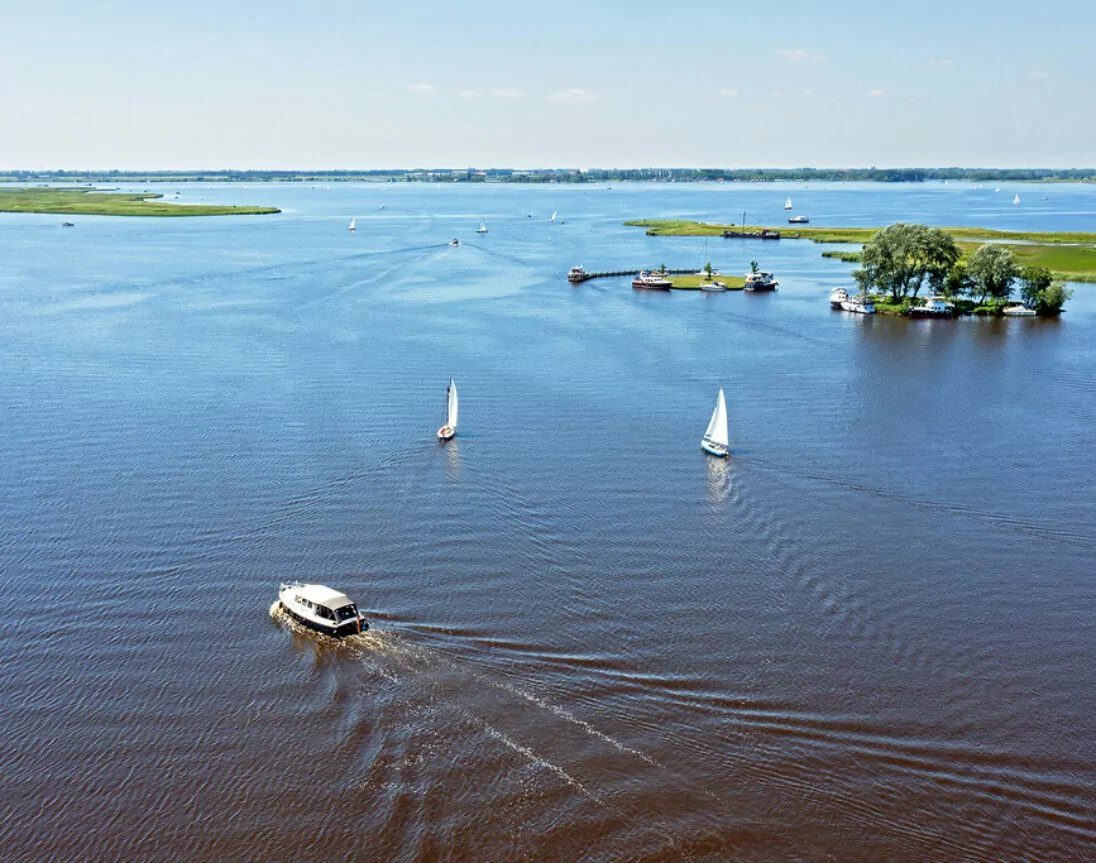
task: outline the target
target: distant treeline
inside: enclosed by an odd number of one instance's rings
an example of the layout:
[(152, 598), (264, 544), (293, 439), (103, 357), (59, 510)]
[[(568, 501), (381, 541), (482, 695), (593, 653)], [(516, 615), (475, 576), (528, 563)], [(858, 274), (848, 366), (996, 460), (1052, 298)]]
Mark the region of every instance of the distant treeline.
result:
[(127, 171), (0, 171), (0, 181), (27, 183), (83, 182), (88, 183), (119, 182), (192, 182), (215, 181), (257, 182), (331, 182), (354, 181), (421, 182), (599, 183), (618, 181), (674, 182), (719, 181), (729, 182), (822, 181), (921, 182), (926, 181), (992, 182), (1011, 181), (1096, 181), (1096, 169), (990, 168), (879, 168), (842, 169), (678, 168), (611, 169), (469, 169), (352, 170), (297, 171), (289, 170), (242, 170), (137, 172)]

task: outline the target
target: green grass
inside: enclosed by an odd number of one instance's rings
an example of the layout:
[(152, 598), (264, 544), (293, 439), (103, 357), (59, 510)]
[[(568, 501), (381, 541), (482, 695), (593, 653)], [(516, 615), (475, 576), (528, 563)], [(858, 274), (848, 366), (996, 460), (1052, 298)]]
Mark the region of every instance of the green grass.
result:
[[(699, 290), (701, 283), (707, 281), (707, 275), (677, 275), (671, 277), (674, 289), (691, 290)], [(745, 283), (744, 276), (734, 276), (714, 275), (712, 280), (723, 283), (730, 290), (743, 290)]]
[[(1068, 281), (1096, 283), (1096, 232), (1054, 232), (1006, 231), (978, 228), (942, 228), (956, 239), (967, 257), (986, 242), (1008, 242), (1019, 264), (1046, 267), (1056, 278)], [(759, 226), (718, 225), (685, 220), (634, 220), (625, 222), (625, 226), (644, 227), (648, 236), (721, 236), (726, 229), (754, 231), (777, 230), (783, 239), (807, 239), (817, 243), (836, 243), (865, 244), (878, 228), (766, 228)], [(829, 250), (822, 253), (823, 257), (834, 258), (847, 263), (858, 263), (859, 252), (848, 250)]]
[(211, 205), (181, 205), (159, 201), (162, 195), (153, 193), (123, 194), (94, 190), (48, 188), (26, 188), (0, 189), (0, 212), (36, 213), (66, 215), (157, 216), (198, 216), (267, 214), (280, 212), (278, 208)]

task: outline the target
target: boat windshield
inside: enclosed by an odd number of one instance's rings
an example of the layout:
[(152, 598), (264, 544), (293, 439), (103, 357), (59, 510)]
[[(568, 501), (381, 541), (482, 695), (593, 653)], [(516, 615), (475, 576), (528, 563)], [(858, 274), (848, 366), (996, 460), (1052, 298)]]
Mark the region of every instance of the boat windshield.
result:
[(343, 621), (357, 617), (357, 610), (354, 604), (350, 604), (339, 608), (335, 612), (336, 616), (339, 621)]

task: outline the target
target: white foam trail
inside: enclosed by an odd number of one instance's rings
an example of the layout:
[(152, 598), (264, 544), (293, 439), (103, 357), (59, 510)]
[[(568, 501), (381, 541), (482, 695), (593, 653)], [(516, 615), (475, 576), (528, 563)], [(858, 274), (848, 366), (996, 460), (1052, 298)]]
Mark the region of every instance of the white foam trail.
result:
[(560, 767), (539, 756), (530, 748), (518, 743), (489, 725), (483, 724), (482, 728), (489, 735), (511, 749), (521, 754), (536, 766), (549, 770), (585, 796), (605, 807), (604, 801), (597, 795), (590, 791), (581, 783)]

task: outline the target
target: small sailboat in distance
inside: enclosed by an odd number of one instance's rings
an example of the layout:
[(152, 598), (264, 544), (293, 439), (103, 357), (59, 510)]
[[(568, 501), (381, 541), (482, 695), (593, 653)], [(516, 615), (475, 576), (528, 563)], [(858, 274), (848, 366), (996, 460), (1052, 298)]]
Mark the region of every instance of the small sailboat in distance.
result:
[(481, 220), (480, 224), (476, 231), (477, 234), (484, 234), (488, 232), (485, 222)]
[(438, 430), (437, 435), (440, 441), (446, 441), (451, 439), (455, 436), (456, 432), (458, 416), (458, 397), (454, 379), (452, 377), (447, 388), (446, 405), (446, 423)]
[(349, 224), (349, 230), (352, 232), (356, 231), (356, 220), (352, 217)]
[(701, 443), (702, 449), (712, 455), (722, 458), (729, 456), (729, 445), (728, 424), (724, 394), (721, 386), (718, 393), (716, 405)]
[(786, 199), (784, 207), (785, 211), (789, 211), (793, 209), (792, 202), (790, 197)]
[(553, 223), (557, 221), (557, 211), (553, 211), (553, 213), (549, 221)]
[(1014, 198), (1012, 203), (1014, 204), (1012, 205), (1019, 205), (1020, 203), (1020, 197), (1018, 193), (1017, 193)]

